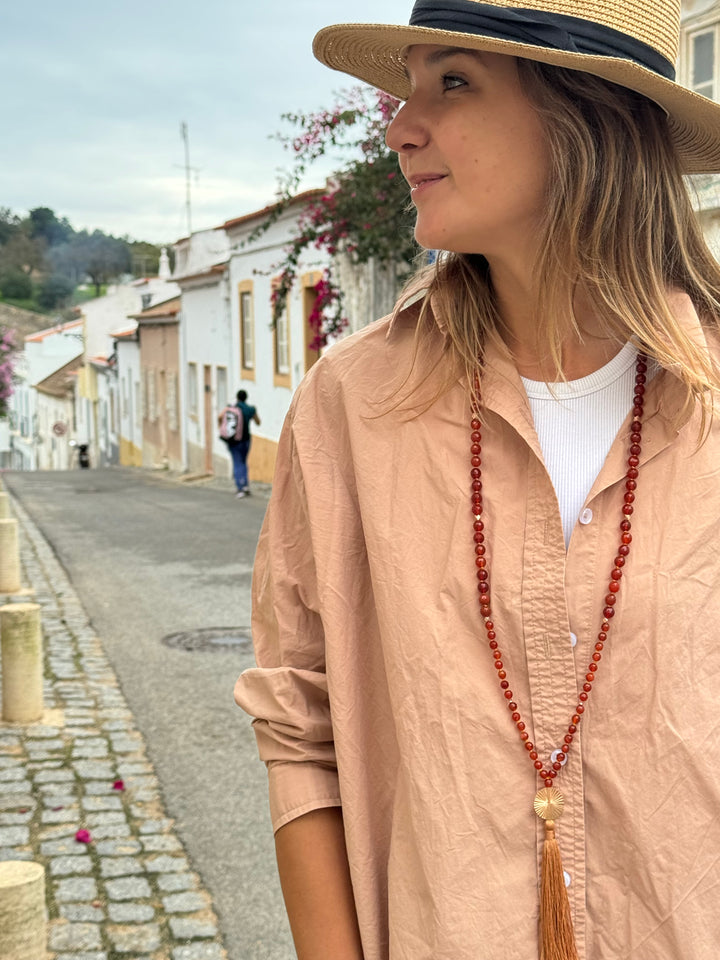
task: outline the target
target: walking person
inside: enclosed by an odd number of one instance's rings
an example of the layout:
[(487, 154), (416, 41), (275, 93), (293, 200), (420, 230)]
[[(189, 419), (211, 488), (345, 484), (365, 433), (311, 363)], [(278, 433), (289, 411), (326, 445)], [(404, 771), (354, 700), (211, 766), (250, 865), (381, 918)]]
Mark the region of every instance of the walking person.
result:
[(716, 411), (720, 381), (720, 269), (704, 242), (682, 174), (720, 171), (720, 107), (674, 82), (681, 5), (673, 0), (530, 0), (521, 7), (470, 0), (417, 0), (408, 26), (345, 24), (324, 29), (314, 40), (318, 59), (405, 101), (387, 131), (417, 211), (416, 239), (441, 255), (406, 288), (391, 315), (341, 342), (320, 359), (296, 392), (281, 438), (276, 476), (254, 570), (253, 635), (258, 665), (237, 680), (236, 700), (253, 718), (261, 758), (267, 763), (280, 878), (299, 960), (715, 960), (720, 942), (720, 795), (717, 679), (720, 675), (720, 425)]
[(258, 426), (262, 423), (255, 407), (247, 403), (247, 391), (239, 390), (236, 396), (236, 403), (224, 409), (218, 416), (218, 424), (221, 430), (221, 437), (227, 444), (233, 465), (233, 476), (237, 491), (236, 498), (244, 498), (250, 494), (247, 460), (251, 444), (250, 421), (254, 421)]

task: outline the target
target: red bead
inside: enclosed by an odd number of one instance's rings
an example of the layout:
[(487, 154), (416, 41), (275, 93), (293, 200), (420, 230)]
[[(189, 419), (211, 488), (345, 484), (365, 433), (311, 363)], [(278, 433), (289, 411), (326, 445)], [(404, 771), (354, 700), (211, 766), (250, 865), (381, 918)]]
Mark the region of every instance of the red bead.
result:
[(570, 747), (569, 743), (564, 743), (560, 748), (563, 753), (567, 755), (570, 751)]
[(616, 603), (616, 599), (617, 599), (614, 595), (610, 594), (608, 594), (605, 598), (605, 602), (611, 607)]
[(488, 638), (494, 641), (494, 640), (496, 636), (495, 632), (491, 630), (488, 630), (487, 633)]
[(479, 443), (476, 442), (471, 445), (471, 453), (474, 455), (479, 455), (481, 452), (481, 447)]
[(500, 685), (502, 690), (508, 689), (509, 687), (509, 682), (507, 681), (502, 681)]
[(537, 760), (534, 762), (534, 766), (536, 770), (542, 770), (543, 764), (541, 761)]
[(595, 649), (599, 652), (603, 650), (604, 648), (604, 644), (603, 642), (599, 642), (595, 644)]
[(553, 785), (553, 780), (549, 778), (545, 778), (544, 783), (545, 787), (552, 787)]
[(621, 538), (623, 546), (624, 545), (629, 545), (632, 541), (632, 535), (629, 533), (624, 533)]
[(489, 631), (494, 629), (494, 623), (490, 620), (486, 620), (485, 623), (486, 629)]
[(513, 699), (513, 694), (511, 690), (506, 690), (504, 693), (505, 698), (509, 700)]
[(482, 462), (480, 457), (474, 454), (471, 458), (471, 466), (474, 467), (480, 467)]
[(626, 475), (629, 479), (635, 479), (639, 476), (639, 472), (638, 470), (634, 468), (629, 468)]
[(583, 686), (583, 690), (588, 693), (591, 692), (592, 688), (592, 684), (588, 682), (586, 682)]
[(582, 712), (583, 714), (585, 708), (582, 704), (578, 704), (576, 708), (576, 710), (577, 714), (582, 715)]
[[(538, 755), (536, 751), (534, 750), (530, 752), (530, 758), (534, 761), (538, 760)], [(542, 766), (542, 764), (539, 765)]]
[[(507, 675), (505, 670), (500, 670), (498, 673), (498, 678), (503, 679), (505, 679)], [(497, 668), (498, 664), (496, 664)]]
[(479, 423), (477, 427), (473, 427), (473, 430), (471, 434), (471, 439), (473, 443), (479, 443), (482, 439), (481, 435), (479, 431)]
[(503, 667), (503, 664), (501, 660), (497, 660), (494, 665), (496, 669), (497, 670), (501, 671)]
[(552, 765), (553, 770), (558, 771), (562, 769), (562, 765), (559, 761), (555, 761)]
[(618, 592), (620, 588), (620, 584), (618, 582), (612, 581), (609, 585), (609, 589), (612, 593), (616, 593)]
[(516, 722), (520, 721), (521, 715), (517, 712), (517, 704), (511, 701), (508, 705), (508, 709), (515, 712), (512, 713), (512, 719)]
[(609, 606), (604, 608), (603, 613), (604, 616), (609, 619), (613, 617), (614, 615), (614, 611), (611, 606), (610, 608)]
[(597, 668), (597, 664), (594, 663), (590, 663), (588, 667), (589, 670), (591, 671), (595, 671), (599, 668)]
[(575, 726), (575, 722), (574, 720), (568, 728), (569, 734), (573, 734), (577, 731), (577, 727)]
[(569, 734), (568, 734), (564, 736), (565, 744), (569, 746), (573, 740), (574, 739), (573, 735)]
[(588, 698), (588, 694), (585, 692), (583, 692), (579, 694), (579, 698), (582, 702), (586, 702)]
[(596, 652), (592, 656), (593, 661), (597, 663), (601, 660), (602, 655), (601, 654)]
[(579, 712), (575, 714), (574, 714), (572, 718), (572, 725), (576, 730), (577, 726), (576, 725), (580, 723), (581, 719), (581, 715), (580, 717)]
[(592, 683), (595, 679), (595, 674), (591, 673), (589, 673), (585, 675), (585, 681), (588, 683)]
[(639, 459), (638, 457), (633, 455), (628, 458), (628, 463), (630, 467), (638, 467), (639, 465)]
[(635, 511), (630, 503), (625, 503), (622, 508), (622, 513), (629, 517)]

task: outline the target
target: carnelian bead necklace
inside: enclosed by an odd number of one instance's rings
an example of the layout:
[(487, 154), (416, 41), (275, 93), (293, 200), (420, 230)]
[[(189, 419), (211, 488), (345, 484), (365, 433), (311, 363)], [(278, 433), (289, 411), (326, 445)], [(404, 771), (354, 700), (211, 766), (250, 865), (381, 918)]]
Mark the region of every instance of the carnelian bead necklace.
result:
[(555, 781), (566, 763), (592, 693), (609, 636), (632, 539), (630, 518), (633, 513), (641, 449), (642, 421), (648, 357), (640, 353), (637, 358), (628, 462), (625, 480), (625, 489), (621, 510), (620, 541), (609, 578), (608, 591), (604, 599), (600, 627), (588, 667), (562, 743), (545, 763), (540, 757), (536, 745), (531, 741), (527, 726), (513, 692), (500, 648), (492, 615), (489, 564), (486, 555), (483, 514), (481, 456), (480, 383), (476, 375), (471, 424), (471, 500), (480, 609), (494, 666), (503, 696), (522, 744), (542, 784), (535, 797), (535, 811), (540, 818), (547, 821), (557, 820), (563, 811), (564, 799), (555, 786)]

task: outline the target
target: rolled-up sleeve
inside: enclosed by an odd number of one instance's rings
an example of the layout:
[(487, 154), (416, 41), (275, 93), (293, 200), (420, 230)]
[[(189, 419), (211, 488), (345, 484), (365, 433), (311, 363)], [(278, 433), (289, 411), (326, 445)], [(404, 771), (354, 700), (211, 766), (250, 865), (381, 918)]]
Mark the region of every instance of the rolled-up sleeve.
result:
[(268, 767), (271, 815), (274, 830), (313, 809), (339, 805), (340, 801), (325, 664), (325, 637), (319, 606), (316, 569), (305, 492), (305, 481), (297, 453), (293, 429), (293, 403), (280, 439), (273, 493), (259, 541), (253, 576), (253, 607), (252, 628), (257, 666), (242, 673), (235, 686), (235, 702), (254, 718), (253, 724), (260, 756)]

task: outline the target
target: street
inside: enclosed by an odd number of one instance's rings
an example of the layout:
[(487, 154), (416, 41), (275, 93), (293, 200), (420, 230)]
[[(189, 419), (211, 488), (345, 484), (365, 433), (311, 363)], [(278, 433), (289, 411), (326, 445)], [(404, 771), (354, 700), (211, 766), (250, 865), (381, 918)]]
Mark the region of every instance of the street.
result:
[[(191, 859), (213, 899), (230, 960), (289, 960), (294, 956), (278, 884), (268, 810), (265, 767), (259, 762), (249, 719), (235, 705), (231, 694), (236, 675), (253, 661), (249, 639), (251, 570), (254, 551), (267, 500), (260, 496), (237, 501), (227, 489), (190, 487), (138, 470), (117, 468), (105, 470), (5, 473), (4, 486), (17, 498), (51, 545), (66, 570), (115, 671), (160, 782), (164, 802)], [(163, 643), (172, 634), (222, 627), (214, 636), (183, 637)]]

